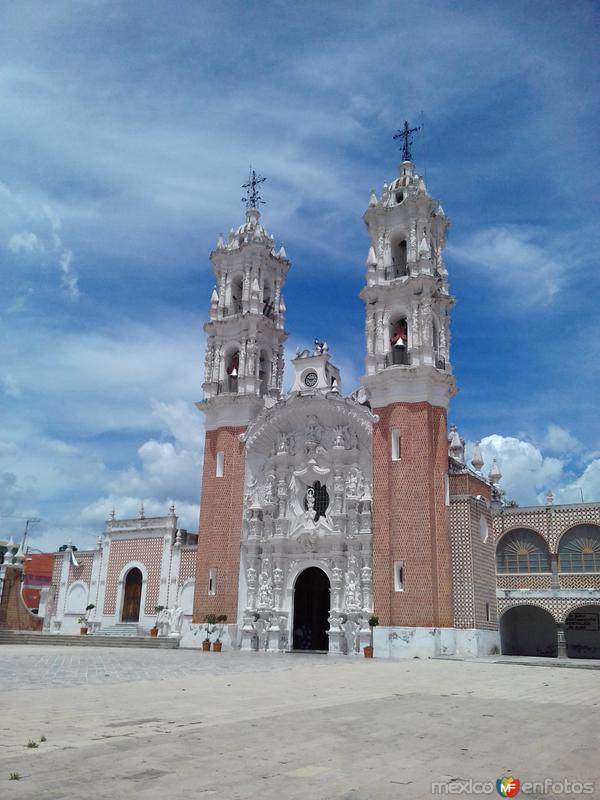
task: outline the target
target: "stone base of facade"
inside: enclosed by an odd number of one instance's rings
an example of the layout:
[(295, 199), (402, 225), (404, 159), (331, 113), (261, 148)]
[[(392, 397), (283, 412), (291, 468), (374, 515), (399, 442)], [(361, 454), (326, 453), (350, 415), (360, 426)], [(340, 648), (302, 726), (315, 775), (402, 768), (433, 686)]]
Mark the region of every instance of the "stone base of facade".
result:
[(432, 658), (443, 656), (473, 657), (490, 655), (500, 652), (499, 632), (479, 629), (386, 627), (380, 626), (374, 630), (374, 651), (377, 658)]

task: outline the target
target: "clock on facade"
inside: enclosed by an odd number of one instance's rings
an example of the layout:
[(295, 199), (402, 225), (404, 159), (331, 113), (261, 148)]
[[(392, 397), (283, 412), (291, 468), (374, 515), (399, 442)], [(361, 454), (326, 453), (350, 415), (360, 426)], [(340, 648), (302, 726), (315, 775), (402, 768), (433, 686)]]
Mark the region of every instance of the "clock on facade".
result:
[(318, 380), (317, 373), (313, 371), (309, 371), (304, 377), (304, 383), (309, 389), (315, 386)]

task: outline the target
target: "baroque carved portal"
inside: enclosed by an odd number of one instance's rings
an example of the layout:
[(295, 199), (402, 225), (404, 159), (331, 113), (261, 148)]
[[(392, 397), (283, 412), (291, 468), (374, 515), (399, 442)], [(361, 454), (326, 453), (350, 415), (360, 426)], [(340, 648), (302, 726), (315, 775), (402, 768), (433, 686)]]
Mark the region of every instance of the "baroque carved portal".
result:
[[(319, 396), (299, 400), (293, 397), (264, 412), (244, 435), (247, 452), (246, 486), (242, 538), (242, 568), (240, 572), (240, 595), (246, 602), (239, 623), (242, 647), (250, 649), (283, 650), (292, 648), (322, 650), (346, 653), (358, 652), (368, 638), (368, 618), (372, 611), (371, 439), (373, 414), (354, 400)], [(310, 600), (310, 586), (315, 594)]]

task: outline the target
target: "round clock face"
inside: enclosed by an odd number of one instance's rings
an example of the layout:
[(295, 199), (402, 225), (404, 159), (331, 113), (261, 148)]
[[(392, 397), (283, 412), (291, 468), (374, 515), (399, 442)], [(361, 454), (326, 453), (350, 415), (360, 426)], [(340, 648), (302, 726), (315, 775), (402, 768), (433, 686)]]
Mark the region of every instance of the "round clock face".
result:
[(317, 372), (311, 371), (304, 376), (304, 382), (307, 387), (311, 388), (315, 386), (318, 380)]

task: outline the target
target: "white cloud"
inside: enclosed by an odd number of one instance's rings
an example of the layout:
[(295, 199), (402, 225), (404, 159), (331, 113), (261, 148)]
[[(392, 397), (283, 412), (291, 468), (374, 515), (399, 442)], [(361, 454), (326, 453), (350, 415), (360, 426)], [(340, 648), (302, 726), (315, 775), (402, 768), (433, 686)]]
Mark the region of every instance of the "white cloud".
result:
[(2, 381), (2, 389), (5, 395), (9, 397), (16, 398), (20, 396), (21, 392), (19, 386), (17, 382), (11, 374), (7, 374)]
[(536, 445), (517, 438), (493, 434), (482, 439), (480, 445), (485, 464), (483, 470), (486, 475), (492, 465), (492, 459), (496, 458), (503, 476), (501, 484), (509, 499), (515, 499), (522, 505), (536, 504), (541, 493), (559, 484), (563, 475), (564, 462), (557, 458), (544, 455)]
[(543, 447), (552, 452), (565, 455), (577, 453), (581, 451), (583, 447), (579, 440), (563, 428), (557, 425), (550, 424), (546, 434), (542, 441)]
[(52, 234), (52, 241), (55, 255), (58, 260), (62, 274), (61, 279), (61, 283), (68, 297), (73, 301), (79, 300), (80, 292), (78, 282), (78, 276), (72, 265), (73, 257), (72, 251), (64, 246), (60, 233), (62, 226), (62, 221), (49, 204), (44, 204), (42, 209), (45, 216), (50, 223)]
[(8, 247), (11, 252), (15, 254), (36, 252), (43, 253), (44, 251), (44, 246), (36, 234), (32, 232), (20, 232), (12, 235), (8, 242)]
[[(137, 518), (143, 503), (145, 517), (152, 517), (167, 516), (172, 501), (171, 497), (164, 501), (151, 497), (125, 495), (121, 494), (107, 494), (89, 504), (82, 509), (79, 516), (81, 521), (87, 528), (97, 531), (96, 535), (100, 534), (113, 508), (118, 519)], [(179, 525), (194, 533), (198, 530), (199, 506), (181, 501), (174, 501)], [(90, 547), (91, 536), (83, 546)]]
[(586, 467), (580, 476), (562, 486), (556, 487), (553, 491), (555, 498), (555, 502), (562, 503), (596, 502), (600, 501), (600, 459), (593, 459)]
[(505, 300), (520, 308), (551, 303), (562, 288), (567, 276), (573, 273), (574, 261), (572, 257), (567, 271), (565, 260), (557, 260), (557, 252), (567, 253), (566, 248), (558, 246), (557, 235), (552, 236), (550, 231), (541, 231), (528, 226), (503, 225), (481, 230), (458, 243), (449, 245), (448, 252), (458, 260), (481, 272), (505, 291)]

